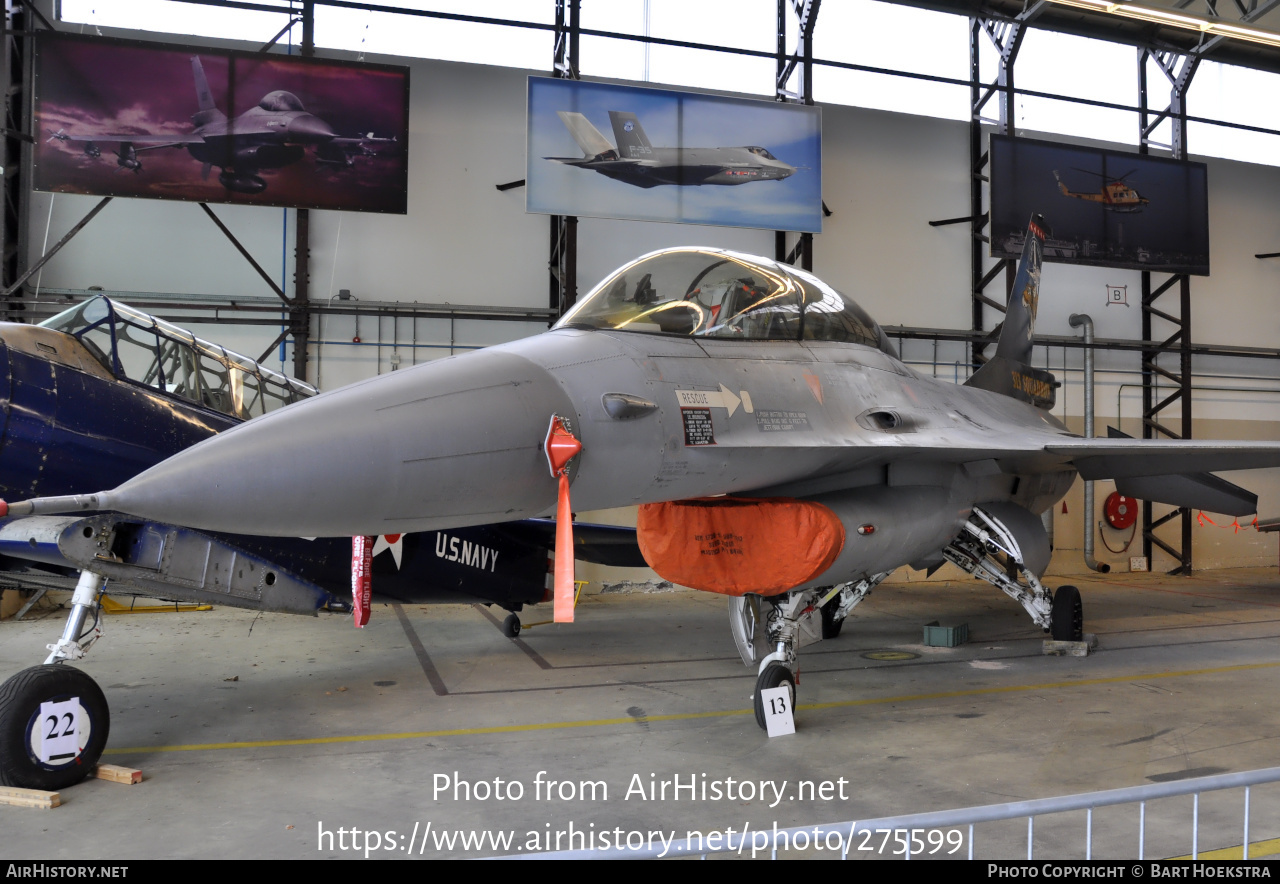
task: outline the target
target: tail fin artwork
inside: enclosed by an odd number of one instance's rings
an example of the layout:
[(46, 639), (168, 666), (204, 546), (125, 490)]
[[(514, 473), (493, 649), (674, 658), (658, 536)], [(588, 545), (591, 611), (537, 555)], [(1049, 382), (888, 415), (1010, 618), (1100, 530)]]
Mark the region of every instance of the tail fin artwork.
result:
[(199, 56), (191, 56), (193, 77), (198, 105), (198, 110), (192, 117), (192, 123), (198, 127), (206, 124), (222, 116), (215, 103)]
[(970, 377), (965, 385), (1007, 395), (1046, 409), (1051, 408), (1055, 402), (1058, 383), (1052, 374), (1031, 367), (1034, 327), (1038, 306), (1041, 264), (1047, 228), (1042, 215), (1036, 214), (1031, 218), (997, 346), (995, 356)]
[(653, 148), (643, 130), (635, 113), (611, 111), (609, 113), (615, 136), (619, 156), (625, 159), (644, 159), (653, 157)]
[(575, 112), (558, 111), (557, 113), (561, 120), (584, 153), (584, 158), (591, 158), (613, 152), (613, 147), (608, 141), (587, 119), (583, 114)]

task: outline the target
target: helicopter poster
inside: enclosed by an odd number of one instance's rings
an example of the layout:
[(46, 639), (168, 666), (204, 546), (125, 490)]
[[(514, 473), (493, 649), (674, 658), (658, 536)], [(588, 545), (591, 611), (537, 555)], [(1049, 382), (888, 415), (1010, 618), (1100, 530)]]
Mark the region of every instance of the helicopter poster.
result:
[(42, 32), (35, 56), (33, 187), (40, 191), (393, 213), (407, 212), (408, 69), (402, 67)]
[(1209, 245), (1206, 164), (992, 134), (990, 141), (991, 215), (991, 257), (1017, 259), (1021, 252), (1028, 218), (1035, 212), (1043, 213), (1052, 231), (1045, 243), (1044, 261), (1177, 273), (1209, 275)]

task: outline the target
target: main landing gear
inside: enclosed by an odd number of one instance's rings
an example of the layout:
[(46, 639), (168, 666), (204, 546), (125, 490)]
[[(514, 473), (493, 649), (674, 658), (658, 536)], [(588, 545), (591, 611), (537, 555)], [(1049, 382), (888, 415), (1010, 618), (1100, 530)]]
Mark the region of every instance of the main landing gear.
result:
[(771, 597), (750, 594), (729, 599), (730, 627), (744, 665), (757, 667), (754, 707), (757, 724), (764, 730), (766, 723), (761, 691), (785, 685), (790, 688), (793, 709), (798, 678), (798, 649), (838, 634), (845, 618), (889, 573), (885, 572), (860, 581), (820, 590), (799, 590)]
[(1083, 623), (1082, 604), (1078, 589), (1073, 586), (1061, 586), (1053, 596), (1033, 571), (1026, 568), (1024, 555), (1014, 534), (999, 520), (982, 509), (975, 506), (960, 535), (943, 551), (946, 559), (971, 574), (994, 585), (1023, 606), (1034, 622), (1059, 641), (1083, 641)]
[(60, 639), (47, 646), (50, 652), (44, 664), (21, 671), (0, 685), (0, 785), (55, 791), (78, 783), (93, 771), (107, 743), (110, 722), (107, 701), (94, 680), (65, 661), (82, 659), (90, 646), (100, 635), (100, 597), (105, 581), (101, 576), (82, 571), (72, 602), (72, 607)]

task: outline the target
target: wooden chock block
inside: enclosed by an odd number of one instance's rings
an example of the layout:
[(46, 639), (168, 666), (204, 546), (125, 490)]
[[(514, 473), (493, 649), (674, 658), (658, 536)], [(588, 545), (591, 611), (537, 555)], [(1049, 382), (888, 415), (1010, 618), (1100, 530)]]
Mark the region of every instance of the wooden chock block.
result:
[(50, 809), (61, 805), (60, 793), (39, 790), (10, 787), (0, 787), (0, 804), (23, 807), (30, 807), (44, 809)]
[(105, 780), (130, 785), (140, 783), (142, 779), (142, 771), (112, 764), (98, 764), (91, 776)]

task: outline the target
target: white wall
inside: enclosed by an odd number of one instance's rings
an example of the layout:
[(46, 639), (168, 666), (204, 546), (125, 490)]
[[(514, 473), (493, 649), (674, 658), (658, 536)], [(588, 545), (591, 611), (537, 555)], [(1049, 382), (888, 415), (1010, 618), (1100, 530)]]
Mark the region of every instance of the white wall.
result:
[[(363, 299), (541, 306), (547, 303), (548, 220), (524, 213), (523, 189), (498, 192), (493, 185), (525, 177), (525, 71), (412, 59), (409, 212), (405, 217), (312, 211), (312, 298), (325, 299), (345, 287)], [(859, 300), (883, 324), (960, 328), (970, 325), (968, 225), (931, 228), (927, 221), (968, 215), (968, 153), (966, 124), (884, 111), (825, 106), (824, 198), (833, 213), (816, 239), (816, 273)], [(42, 286), (237, 295), (269, 292), (195, 205), (118, 199), (43, 271)], [(1273, 307), (1280, 288), (1280, 260), (1258, 261), (1253, 254), (1279, 250), (1280, 169), (1215, 159), (1209, 162), (1212, 277), (1192, 279), (1195, 342), (1280, 347), (1280, 314)], [(312, 344), (312, 374), (326, 389), (389, 369), (392, 351), (407, 364), (449, 353), (451, 329), (446, 321), (360, 321), (361, 348), (349, 344), (356, 331), (352, 318), (330, 316), (312, 330), (318, 340), (349, 343)], [(1038, 332), (1076, 335), (1066, 320), (1073, 311), (1092, 314), (1098, 337), (1139, 338), (1140, 281), (1136, 272), (1050, 265), (1044, 271)], [(579, 226), (579, 285), (583, 292), (616, 266), (645, 251), (670, 245), (697, 243), (772, 255), (773, 232), (586, 219)], [(1280, 393), (1205, 391), (1196, 395), (1197, 436), (1220, 429), (1273, 439), (1280, 417)], [(292, 280), (292, 211), (218, 206), (219, 215), (272, 274)], [(1140, 402), (1137, 378), (1138, 355), (1099, 355), (1098, 432), (1116, 421), (1118, 391), (1123, 429), (1138, 435)], [(93, 205), (93, 198), (59, 195), (35, 194), (32, 201), (32, 259), (40, 255), (46, 218), (53, 243)], [(1280, 367), (1275, 362), (1198, 359), (1196, 372), (1262, 378), (1245, 381), (1205, 377), (1202, 383), (1280, 389)], [(1039, 354), (1064, 380), (1058, 414), (1081, 415), (1080, 352), (1060, 348)], [(537, 324), (460, 322), (451, 331), (454, 346), (486, 345), (541, 330)], [(219, 326), (196, 331), (256, 357), (278, 329)], [(938, 374), (951, 378), (963, 348), (908, 341), (905, 354), (910, 361), (941, 362)], [(1242, 541), (1234, 535), (1220, 561), (1274, 562), (1274, 544), (1254, 536)], [(1263, 493), (1263, 515), (1280, 515), (1280, 479), (1260, 472), (1243, 478)], [(1104, 285), (1128, 284), (1130, 307), (1106, 306)]]

